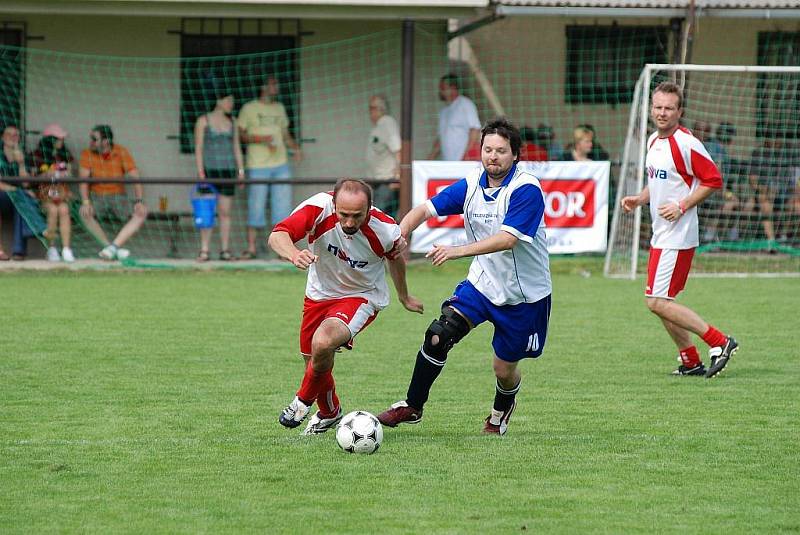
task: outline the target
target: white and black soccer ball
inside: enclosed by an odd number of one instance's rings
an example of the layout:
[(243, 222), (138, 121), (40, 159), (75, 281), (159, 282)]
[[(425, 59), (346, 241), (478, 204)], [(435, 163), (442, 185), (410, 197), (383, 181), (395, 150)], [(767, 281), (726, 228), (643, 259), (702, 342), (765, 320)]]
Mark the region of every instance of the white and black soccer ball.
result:
[(364, 411), (354, 411), (345, 415), (337, 426), (336, 433), (336, 439), (339, 446), (346, 452), (371, 454), (378, 450), (383, 440), (383, 429), (378, 419), (371, 413)]

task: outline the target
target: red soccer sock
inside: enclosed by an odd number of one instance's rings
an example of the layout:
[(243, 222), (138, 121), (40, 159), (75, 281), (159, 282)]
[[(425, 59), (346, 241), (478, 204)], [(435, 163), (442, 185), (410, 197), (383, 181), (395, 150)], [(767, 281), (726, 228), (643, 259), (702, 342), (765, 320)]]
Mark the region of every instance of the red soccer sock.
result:
[(698, 352), (696, 347), (693, 345), (680, 350), (680, 356), (683, 366), (687, 368), (693, 368), (701, 364), (701, 360)]
[(709, 347), (713, 347), (722, 346), (726, 343), (727, 337), (721, 332), (714, 327), (709, 324), (709, 327), (705, 334), (701, 337), (704, 341)]
[(340, 411), (340, 405), (338, 396), (336, 395), (335, 386), (332, 374), (330, 374), (330, 387), (326, 386), (320, 393), (317, 399), (317, 404), (319, 408), (320, 417), (325, 418), (332, 418)]
[(320, 389), (316, 401), (319, 409), (320, 417), (325, 418), (332, 418), (339, 412), (339, 401), (335, 391), (335, 382), (331, 369), (322, 375), (322, 379)]
[(327, 383), (327, 376), (330, 376), (330, 371), (322, 372), (316, 372), (313, 368), (311, 361), (309, 359), (300, 388), (297, 392), (296, 396), (305, 403), (312, 405)]

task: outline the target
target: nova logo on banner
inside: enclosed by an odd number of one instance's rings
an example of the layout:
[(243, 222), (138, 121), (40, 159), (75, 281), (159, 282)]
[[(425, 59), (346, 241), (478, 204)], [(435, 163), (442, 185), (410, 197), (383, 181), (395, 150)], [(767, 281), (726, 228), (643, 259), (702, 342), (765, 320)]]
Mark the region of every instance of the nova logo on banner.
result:
[[(520, 162), (519, 167), (538, 177), (545, 196), (545, 220), (548, 248), (551, 253), (605, 252), (608, 211), (607, 200), (610, 162)], [(415, 161), (413, 165), (413, 206), (423, 202), (476, 168), (476, 162), (453, 162)], [(458, 215), (430, 219), (413, 233), (411, 247), (412, 252), (428, 252), (434, 243), (453, 244), (462, 243), (466, 240), (463, 228), (463, 217)]]

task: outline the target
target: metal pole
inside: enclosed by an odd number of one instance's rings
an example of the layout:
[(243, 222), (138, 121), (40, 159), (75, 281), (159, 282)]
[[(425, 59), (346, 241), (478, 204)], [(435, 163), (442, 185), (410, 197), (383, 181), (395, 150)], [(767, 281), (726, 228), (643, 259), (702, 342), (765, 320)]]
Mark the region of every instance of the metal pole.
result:
[(414, 21), (406, 19), (403, 23), (402, 44), (402, 96), (401, 131), (400, 190), (398, 212), (398, 219), (402, 218), (411, 208), (413, 147), (412, 143), (414, 78)]
[[(646, 65), (645, 68), (641, 99), (641, 113), (639, 130), (639, 155), (637, 167), (637, 184), (636, 193), (638, 194), (644, 188), (644, 180), (648, 134), (648, 122), (650, 103), (651, 65)], [(637, 274), (642, 211), (642, 207), (640, 206), (635, 209), (634, 216), (634, 231), (632, 243), (631, 266), (631, 279), (635, 279)]]

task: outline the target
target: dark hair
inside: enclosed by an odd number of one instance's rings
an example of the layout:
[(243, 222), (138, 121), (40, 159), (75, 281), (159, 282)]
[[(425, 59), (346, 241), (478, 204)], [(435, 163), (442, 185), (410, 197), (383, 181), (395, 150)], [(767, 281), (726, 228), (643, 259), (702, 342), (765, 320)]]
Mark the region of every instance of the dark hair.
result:
[(523, 142), (533, 142), (537, 141), (537, 137), (535, 132), (532, 128), (528, 126), (520, 127), (520, 137)]
[(334, 203), (340, 191), (346, 191), (352, 193), (356, 193), (360, 192), (365, 194), (367, 196), (368, 204), (367, 210), (369, 210), (372, 205), (373, 193), (371, 186), (362, 180), (349, 178), (340, 178), (336, 183), (333, 192)]
[(57, 149), (56, 144), (59, 138), (55, 136), (43, 136), (40, 140), (38, 146), (38, 152), (41, 154), (42, 162), (48, 165), (61, 161), (70, 161), (70, 155), (65, 145)]
[(449, 86), (454, 87), (460, 91), (461, 87), (460, 80), (456, 74), (452, 73), (449, 73), (442, 76), (440, 80), (442, 82)]
[(208, 107), (215, 105), (218, 100), (233, 95), (233, 90), (228, 87), (224, 80), (220, 80), (213, 72), (209, 71), (203, 74), (201, 82), (202, 90), (202, 97), (206, 102)]
[(98, 124), (92, 128), (92, 132), (96, 132), (100, 135), (101, 139), (105, 139), (109, 141), (109, 142), (113, 147), (113, 138), (114, 140), (113, 132), (110, 125), (102, 124)]
[(673, 82), (667, 81), (659, 84), (655, 89), (653, 93), (654, 94), (659, 92), (667, 94), (673, 94), (677, 95), (678, 99), (677, 108), (680, 109), (682, 108), (683, 98), (683, 92), (681, 88), (677, 84)]
[(512, 153), (515, 157), (515, 161), (519, 159), (521, 143), (521, 138), (519, 129), (515, 126), (505, 117), (500, 117), (488, 122), (483, 128), (481, 132), (481, 148), (483, 145), (484, 139), (486, 135), (495, 134), (507, 139), (511, 147)]

